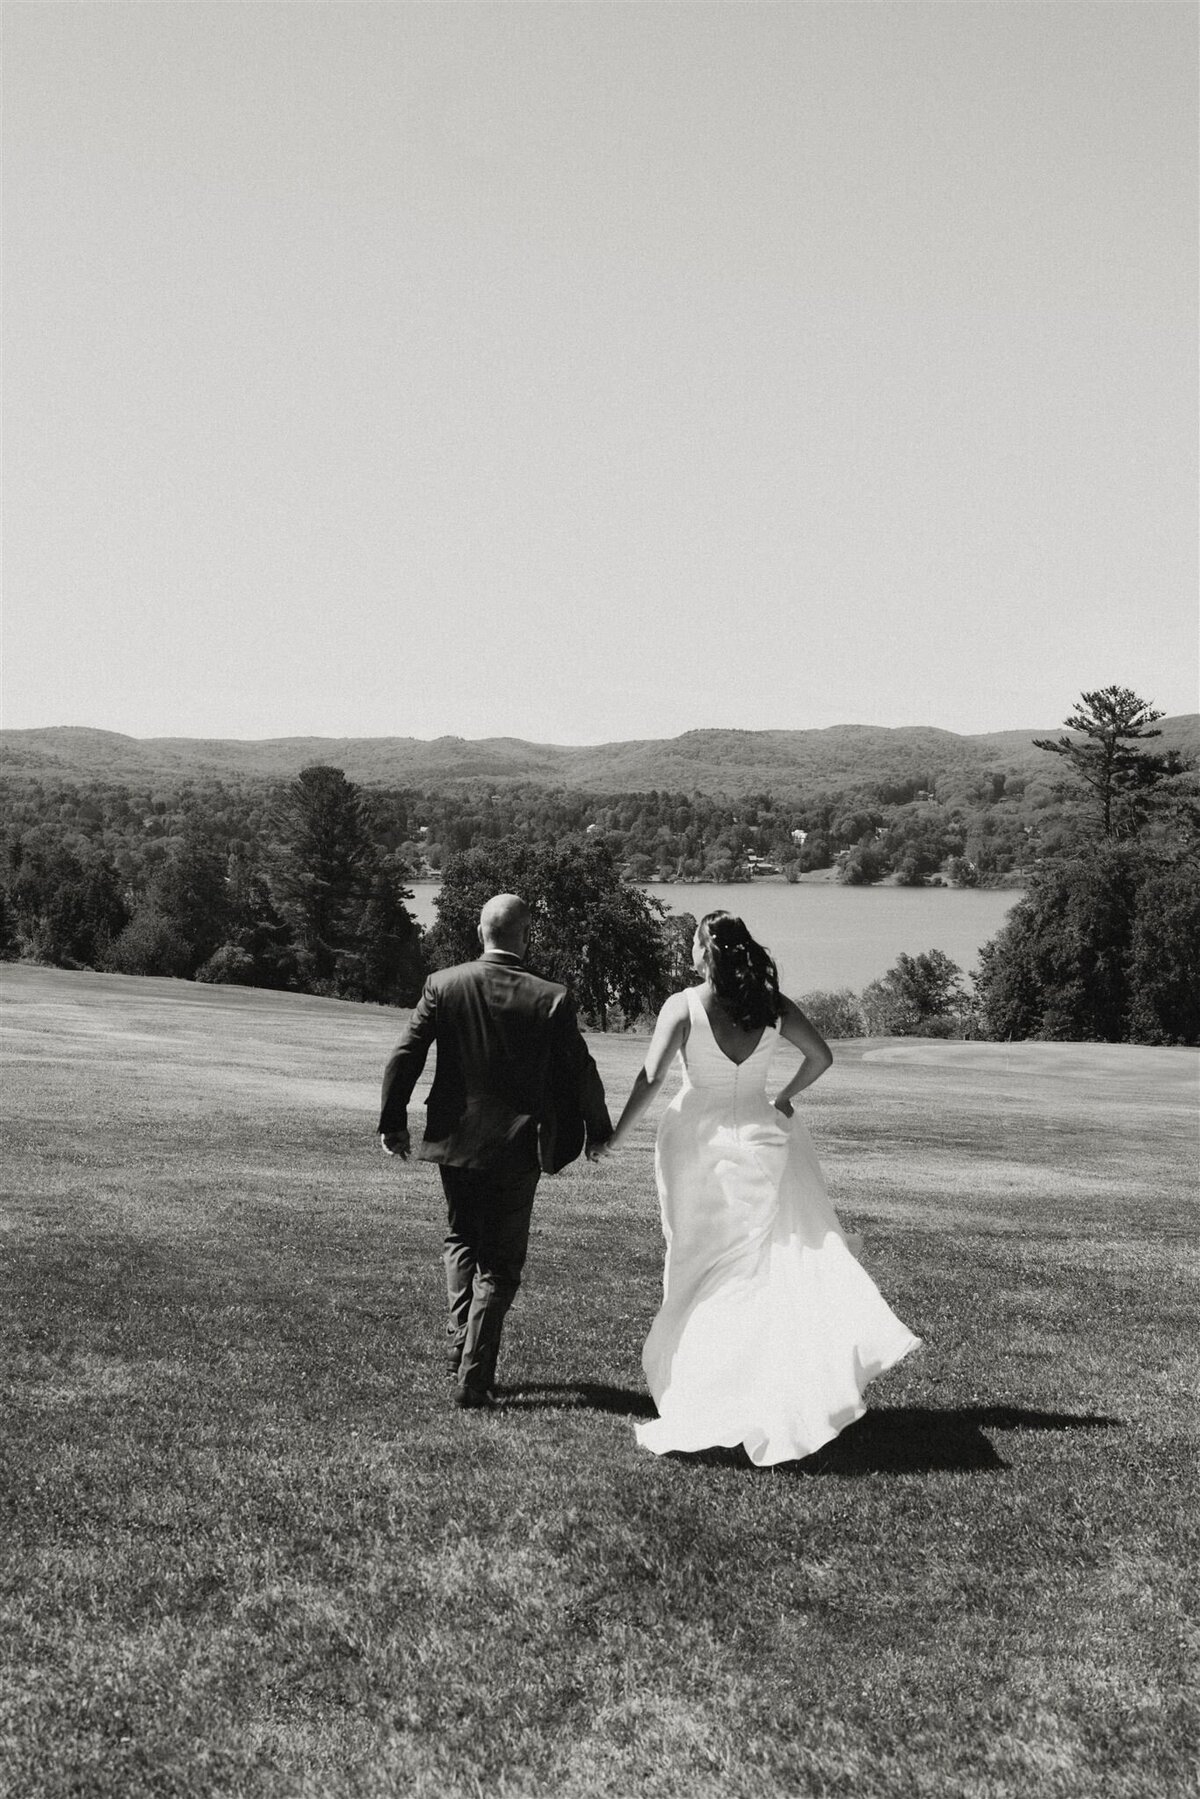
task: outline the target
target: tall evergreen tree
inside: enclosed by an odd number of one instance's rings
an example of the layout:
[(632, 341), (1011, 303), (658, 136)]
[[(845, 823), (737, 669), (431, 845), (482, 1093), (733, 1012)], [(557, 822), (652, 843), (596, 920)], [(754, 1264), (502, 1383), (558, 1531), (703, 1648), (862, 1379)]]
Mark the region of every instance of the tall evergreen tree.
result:
[(303, 986), (337, 993), (361, 985), (354, 965), (361, 957), (360, 928), (378, 865), (362, 790), (339, 769), (319, 764), (306, 768), (285, 791), (274, 820), (280, 836), (272, 867), (272, 895), (293, 930)]
[(403, 881), (405, 866), (400, 858), (390, 857), (381, 859), (374, 874), (358, 932), (363, 950), (360, 967), (361, 997), (388, 1004), (411, 1005), (418, 999), (426, 971), (420, 928), (404, 903), (414, 897)]
[(1139, 745), (1162, 734), (1152, 727), (1163, 714), (1129, 689), (1116, 685), (1082, 694), (1078, 706), (1063, 723), (1080, 736), (1033, 740), (1037, 747), (1063, 758), (1071, 775), (1089, 794), (1104, 837), (1128, 835), (1136, 826), (1163, 780), (1180, 771), (1177, 759), (1143, 750)]
[(1176, 754), (1159, 755), (1138, 747), (1161, 734), (1152, 727), (1161, 714), (1127, 688), (1112, 687), (1082, 695), (1080, 708), (1065, 721), (1083, 739), (1037, 740), (1039, 747), (1062, 756), (1090, 798), (1100, 839), (1087, 850), (1044, 865), (998, 935), (982, 952), (977, 982), (982, 1029), (991, 1037), (1191, 1043), (1200, 1035), (1200, 876), (1194, 778)]
[(190, 977), (224, 940), (229, 920), (229, 897), (226, 877), (227, 857), (205, 825), (194, 818), (188, 822), (176, 850), (152, 875), (144, 902), (150, 911), (165, 921), (174, 937), (188, 947), (184, 971)]
[(279, 989), (293, 988), (297, 983), (297, 967), (290, 929), (273, 904), (266, 878), (255, 860), (239, 850), (228, 857), (225, 880), (227, 901), (227, 938), (197, 972), (198, 980)]

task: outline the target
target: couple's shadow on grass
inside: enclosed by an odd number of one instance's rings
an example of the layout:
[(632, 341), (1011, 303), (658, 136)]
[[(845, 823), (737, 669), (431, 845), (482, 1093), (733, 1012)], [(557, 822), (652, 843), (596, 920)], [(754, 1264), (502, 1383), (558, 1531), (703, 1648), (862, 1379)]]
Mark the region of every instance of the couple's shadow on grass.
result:
[[(905, 1406), (871, 1408), (830, 1443), (805, 1459), (776, 1465), (775, 1473), (853, 1477), (876, 1473), (999, 1471), (1009, 1466), (996, 1450), (988, 1431), (1081, 1431), (1120, 1428), (1120, 1420), (1111, 1417), (1043, 1411), (1003, 1403), (942, 1408)], [(586, 1382), (556, 1384), (522, 1385), (500, 1395), (504, 1406), (515, 1410), (547, 1408), (603, 1412), (638, 1419), (654, 1418), (656, 1410), (647, 1395), (628, 1389)], [(741, 1447), (673, 1455), (671, 1459), (698, 1466), (744, 1468), (750, 1465)]]

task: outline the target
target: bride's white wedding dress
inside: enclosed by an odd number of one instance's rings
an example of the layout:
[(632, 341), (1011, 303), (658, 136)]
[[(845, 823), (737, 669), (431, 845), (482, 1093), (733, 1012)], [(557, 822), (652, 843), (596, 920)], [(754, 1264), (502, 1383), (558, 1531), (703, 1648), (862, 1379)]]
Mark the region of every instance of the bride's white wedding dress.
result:
[(766, 1097), (767, 1070), (780, 1033), (770, 1026), (746, 1061), (736, 1065), (720, 1048), (695, 989), (688, 991), (690, 1031), (682, 1052), (683, 1084), (661, 1118), (656, 1147), (656, 1171), (666, 1248), (663, 1302), (643, 1349), (643, 1368), (660, 1416), (636, 1428), (639, 1442), (657, 1453), (743, 1444), (753, 1463), (764, 1465), (809, 1455), (864, 1412), (863, 1392), (869, 1382), (921, 1343), (893, 1313), (851, 1251), (829, 1200), (810, 1134), (798, 1115), (788, 1121)]

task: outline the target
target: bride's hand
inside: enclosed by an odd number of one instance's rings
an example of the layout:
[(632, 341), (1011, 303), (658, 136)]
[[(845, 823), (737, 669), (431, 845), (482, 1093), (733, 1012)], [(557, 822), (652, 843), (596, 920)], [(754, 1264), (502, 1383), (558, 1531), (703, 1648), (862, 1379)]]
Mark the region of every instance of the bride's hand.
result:
[(784, 1116), (790, 1119), (794, 1116), (794, 1108), (790, 1099), (780, 1096), (773, 1102), (774, 1108)]

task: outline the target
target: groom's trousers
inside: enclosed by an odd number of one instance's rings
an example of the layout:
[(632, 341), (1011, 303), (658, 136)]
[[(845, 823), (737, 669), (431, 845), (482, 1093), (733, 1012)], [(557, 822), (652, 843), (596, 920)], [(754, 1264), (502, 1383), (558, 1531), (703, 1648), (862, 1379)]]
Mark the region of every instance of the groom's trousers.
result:
[(447, 1204), (447, 1227), (444, 1254), (449, 1314), (447, 1325), (448, 1358), (452, 1367), (456, 1361), (459, 1386), (483, 1395), (493, 1387), (505, 1316), (518, 1290), (527, 1250), (533, 1201), (540, 1169), (523, 1161), (481, 1169), (443, 1165), (440, 1171)]

